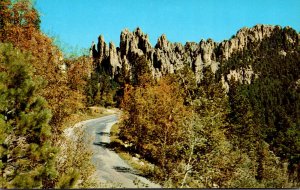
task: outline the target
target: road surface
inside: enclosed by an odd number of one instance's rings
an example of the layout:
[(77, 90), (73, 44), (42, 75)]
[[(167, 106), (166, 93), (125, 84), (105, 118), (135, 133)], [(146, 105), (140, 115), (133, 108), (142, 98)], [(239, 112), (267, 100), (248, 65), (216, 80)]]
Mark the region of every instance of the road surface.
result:
[(84, 130), (86, 137), (94, 139), (90, 144), (90, 145), (93, 152), (92, 161), (96, 167), (96, 171), (94, 175), (96, 179), (103, 183), (112, 183), (117, 185), (117, 187), (133, 188), (140, 187), (147, 187), (156, 188), (160, 187), (160, 186), (151, 182), (145, 178), (139, 175), (137, 171), (136, 171), (126, 163), (113, 151), (106, 148), (110, 141), (110, 130), (112, 125), (116, 123), (118, 119), (118, 115), (110, 115), (107, 116), (82, 122), (80, 123), (86, 126)]

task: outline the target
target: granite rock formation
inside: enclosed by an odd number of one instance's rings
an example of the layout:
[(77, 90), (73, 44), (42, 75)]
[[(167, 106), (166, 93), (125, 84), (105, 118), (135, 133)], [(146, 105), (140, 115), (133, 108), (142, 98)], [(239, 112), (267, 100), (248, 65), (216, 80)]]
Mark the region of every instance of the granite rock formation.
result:
[[(126, 29), (120, 33), (120, 44), (118, 48), (111, 42), (108, 47), (104, 40), (103, 36), (99, 36), (97, 46), (94, 44), (91, 49), (93, 58), (95, 63), (104, 67), (108, 70), (113, 77), (123, 69), (126, 69), (130, 75), (132, 75), (131, 70), (132, 66), (131, 64), (134, 59), (139, 56), (144, 56), (149, 62), (149, 67), (152, 73), (153, 77), (158, 78), (166, 74), (178, 71), (186, 65), (192, 68), (198, 81), (203, 77), (203, 68), (210, 68), (214, 74), (219, 68), (222, 61), (229, 59), (232, 54), (237, 51), (241, 51), (246, 48), (250, 47), (251, 44), (259, 42), (265, 38), (270, 36), (275, 28), (280, 26), (258, 25), (251, 28), (243, 28), (239, 30), (235, 36), (228, 40), (225, 40), (220, 43), (215, 42), (211, 39), (206, 40), (202, 40), (198, 43), (192, 42), (187, 42), (184, 46), (180, 43), (170, 43), (165, 35), (159, 36), (157, 43), (153, 48), (151, 45), (148, 36), (142, 32), (140, 28), (138, 28), (132, 32)], [(231, 71), (226, 78), (228, 79), (232, 77), (236, 80), (245, 81), (250, 83), (252, 75), (257, 75), (253, 72), (251, 67), (244, 69), (239, 69)], [(299, 40), (295, 41), (287, 36), (287, 40), (294, 41), (291, 43), (299, 43)], [(223, 75), (222, 80), (225, 88), (228, 88)]]

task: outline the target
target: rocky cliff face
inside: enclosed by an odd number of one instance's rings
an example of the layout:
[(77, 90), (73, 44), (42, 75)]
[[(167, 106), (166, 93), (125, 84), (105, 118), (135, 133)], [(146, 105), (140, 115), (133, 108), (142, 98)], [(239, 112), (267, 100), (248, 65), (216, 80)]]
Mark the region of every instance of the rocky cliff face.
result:
[[(188, 42), (184, 45), (177, 43), (172, 43), (168, 41), (166, 36), (162, 35), (158, 40), (156, 46), (152, 47), (149, 41), (147, 34), (144, 34), (139, 27), (133, 33), (126, 29), (120, 33), (120, 44), (118, 48), (112, 43), (107, 46), (102, 35), (98, 38), (97, 50), (94, 44), (92, 48), (92, 55), (96, 63), (104, 66), (110, 71), (112, 76), (114, 76), (123, 69), (127, 70), (130, 75), (132, 66), (131, 63), (137, 56), (145, 56), (149, 63), (149, 67), (154, 77), (158, 78), (168, 73), (173, 73), (181, 69), (186, 65), (192, 68), (198, 81), (203, 77), (203, 68), (210, 68), (214, 74), (219, 68), (222, 61), (229, 59), (232, 54), (237, 51), (240, 51), (246, 48), (250, 48), (253, 43), (259, 42), (265, 38), (270, 36), (275, 28), (280, 26), (257, 25), (252, 28), (242, 28), (230, 40), (226, 40), (220, 43), (217, 43), (210, 39), (206, 40), (202, 40), (198, 43), (192, 42)], [(237, 80), (241, 80), (250, 82), (250, 78), (255, 74), (252, 70), (252, 68), (248, 68), (244, 71), (239, 69), (231, 71), (229, 75), (224, 78), (230, 78), (231, 76)], [(227, 88), (223, 76), (224, 87)], [(299, 34), (298, 39), (295, 43), (299, 43)], [(241, 79), (241, 77), (246, 77), (245, 79)], [(243, 75), (240, 73), (247, 73)]]

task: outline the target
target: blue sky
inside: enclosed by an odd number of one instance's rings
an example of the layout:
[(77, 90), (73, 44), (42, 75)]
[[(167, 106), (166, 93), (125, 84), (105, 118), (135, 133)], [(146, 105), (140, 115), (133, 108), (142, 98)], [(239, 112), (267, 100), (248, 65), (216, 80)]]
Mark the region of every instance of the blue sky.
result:
[(211, 38), (218, 42), (229, 38), (244, 26), (251, 27), (257, 24), (269, 24), (285, 26), (290, 26), (300, 32), (300, 0), (36, 0), (36, 6), (40, 12), (42, 21), (41, 26), (42, 30), (47, 34), (58, 37), (62, 43), (73, 47), (84, 48), (89, 48), (92, 41), (97, 41), (97, 38), (101, 33), (104, 37), (106, 42), (112, 41), (118, 46), (119, 44), (120, 32), (125, 28), (132, 30), (139, 26), (143, 32), (148, 34), (152, 47), (156, 44), (157, 38), (164, 33), (171, 42), (179, 42), (184, 43), (188, 41), (193, 41), (198, 42), (202, 39)]

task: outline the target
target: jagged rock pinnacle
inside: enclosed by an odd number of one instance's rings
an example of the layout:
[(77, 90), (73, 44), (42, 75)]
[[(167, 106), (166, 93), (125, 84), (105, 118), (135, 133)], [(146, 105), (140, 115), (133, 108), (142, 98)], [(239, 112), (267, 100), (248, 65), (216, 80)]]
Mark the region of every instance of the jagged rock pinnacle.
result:
[[(110, 70), (113, 77), (123, 67), (129, 69), (130, 74), (131, 63), (136, 57), (143, 56), (151, 63), (150, 68), (154, 77), (158, 77), (168, 73), (173, 73), (187, 65), (193, 69), (196, 75), (197, 80), (201, 80), (203, 68), (208, 67), (215, 73), (219, 69), (220, 62), (229, 58), (234, 52), (243, 50), (249, 46), (247, 45), (257, 42), (259, 42), (265, 38), (271, 36), (273, 30), (281, 27), (277, 26), (263, 25), (260, 24), (250, 28), (245, 27), (240, 29), (231, 39), (218, 43), (214, 42), (212, 39), (202, 40), (198, 43), (192, 42), (187, 42), (184, 46), (179, 43), (172, 43), (168, 41), (166, 35), (164, 34), (159, 37), (154, 48), (150, 44), (148, 36), (138, 27), (132, 32), (125, 28), (122, 32), (121, 31), (119, 48), (116, 48), (112, 42), (107, 46), (102, 35), (98, 37), (97, 51), (93, 52), (98, 55), (93, 55), (94, 59), (100, 64), (105, 60), (109, 60)], [(290, 40), (294, 40), (291, 37)]]

